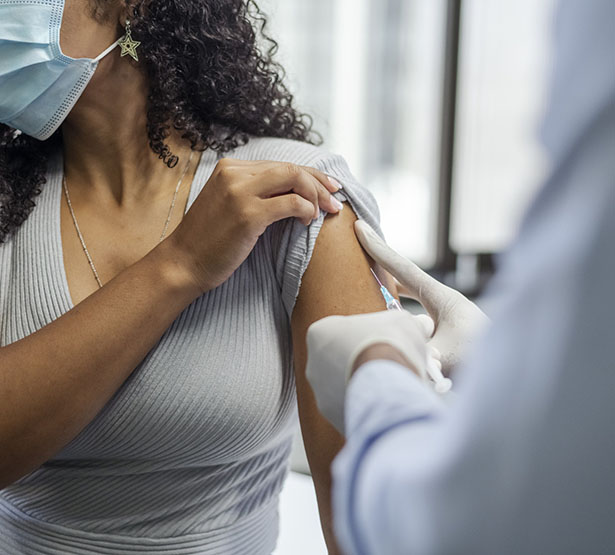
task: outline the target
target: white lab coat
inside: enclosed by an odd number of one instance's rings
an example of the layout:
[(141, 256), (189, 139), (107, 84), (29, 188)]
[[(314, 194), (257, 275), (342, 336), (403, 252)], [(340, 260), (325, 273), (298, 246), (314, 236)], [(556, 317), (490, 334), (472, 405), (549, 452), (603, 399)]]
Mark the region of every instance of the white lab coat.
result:
[(615, 0), (569, 0), (561, 2), (556, 25), (556, 65), (542, 137), (555, 169), (527, 214), (518, 240), (502, 260), (502, 266), (491, 286), (493, 324), (457, 376), (457, 400), (447, 407), (408, 370), (390, 361), (373, 361), (360, 368), (351, 381), (346, 396), (347, 445), (334, 463), (334, 508), (336, 532), (347, 555), (440, 554), (615, 554), (615, 225)]

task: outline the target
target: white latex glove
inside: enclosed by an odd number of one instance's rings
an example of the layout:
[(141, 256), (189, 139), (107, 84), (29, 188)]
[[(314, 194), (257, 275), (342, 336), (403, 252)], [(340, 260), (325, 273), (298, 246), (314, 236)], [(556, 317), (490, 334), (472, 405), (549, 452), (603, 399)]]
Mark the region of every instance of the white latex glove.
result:
[(439, 352), (443, 373), (448, 374), (456, 366), (481, 327), (489, 321), (485, 314), (473, 303), (459, 292), (439, 282), (423, 271), (415, 264), (392, 249), (377, 235), (367, 223), (359, 220), (355, 222), (355, 232), (362, 246), (376, 262), (395, 277), (407, 290), (409, 296), (419, 302), (433, 319), (435, 330), (428, 344)]
[(423, 379), (427, 381), (427, 365), (432, 363), (432, 354), (427, 345), (427, 340), (431, 332), (430, 326), (424, 326), (424, 320), (405, 311), (384, 311), (375, 313), (350, 316), (331, 316), (318, 321), (310, 326), (307, 333), (307, 344), (308, 358), (306, 368), (306, 375), (312, 386), (320, 412), (342, 433), (344, 433), (344, 400), (346, 387), (351, 375), (357, 357), (368, 347), (378, 344), (388, 344), (400, 352), (414, 371)]

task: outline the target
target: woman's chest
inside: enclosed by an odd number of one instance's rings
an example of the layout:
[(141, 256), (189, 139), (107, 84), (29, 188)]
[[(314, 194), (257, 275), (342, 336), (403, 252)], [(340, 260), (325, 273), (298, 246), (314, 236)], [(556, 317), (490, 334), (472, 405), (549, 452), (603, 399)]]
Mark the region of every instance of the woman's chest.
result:
[(69, 458), (149, 458), (172, 461), (180, 458), (185, 465), (192, 460), (201, 464), (220, 464), (255, 453), (287, 426), (294, 409), (294, 383), (290, 334), (281, 305), (265, 292), (242, 287), (241, 272), (217, 290), (198, 299), (183, 312), (94, 421), (59, 456)]
[(121, 209), (116, 206), (93, 201), (78, 205), (73, 198), (69, 204), (66, 187), (59, 208), (60, 245), (67, 286), (72, 304), (77, 305), (96, 290), (142, 258), (156, 246), (163, 237), (168, 237), (181, 221), (183, 212), (181, 208), (187, 203), (187, 189), (178, 197), (177, 207), (173, 210), (159, 202), (141, 206), (139, 205)]
[[(288, 427), (294, 411), (294, 380), (292, 372), (292, 351), (289, 324), (266, 245), (260, 243), (251, 255), (227, 282), (197, 299), (181, 313), (121, 388), (94, 420), (56, 457), (61, 459), (84, 460), (158, 460), (172, 464), (221, 464), (258, 451)], [(1, 344), (11, 343), (35, 331), (68, 310), (58, 259), (54, 268), (36, 256), (17, 240), (13, 246), (12, 269), (1, 308), (1, 320), (11, 324), (2, 328)]]

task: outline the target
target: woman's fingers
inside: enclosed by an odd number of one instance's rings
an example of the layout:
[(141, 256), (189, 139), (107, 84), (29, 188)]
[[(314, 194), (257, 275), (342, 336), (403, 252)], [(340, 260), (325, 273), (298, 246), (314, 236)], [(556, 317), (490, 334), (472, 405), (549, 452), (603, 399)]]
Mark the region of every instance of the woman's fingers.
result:
[(317, 169), (306, 166), (300, 166), (302, 169), (311, 175), (321, 183), (329, 192), (334, 193), (343, 188), (341, 184), (337, 179), (332, 177), (325, 174)]
[[(307, 225), (314, 219), (318, 217), (321, 209), (329, 213), (336, 213), (343, 209), (343, 204), (331, 195), (340, 189), (340, 184), (334, 179), (315, 169), (288, 163), (268, 161), (250, 161), (227, 158), (223, 158), (218, 163), (216, 170), (218, 177), (234, 188), (236, 194), (243, 189), (243, 193), (257, 198), (253, 200), (264, 200), (282, 197), (290, 197), (283, 201), (270, 205), (276, 207), (276, 211), (272, 216), (270, 223), (286, 217), (296, 217)], [(270, 217), (264, 213), (263, 217), (266, 221)], [(311, 205), (311, 213), (307, 210)]]
[[(280, 171), (282, 175), (287, 174), (293, 175), (297, 171), (301, 170), (309, 174), (319, 181), (328, 192), (334, 193), (343, 188), (341, 183), (336, 179), (314, 168), (307, 166), (302, 166), (284, 162), (261, 161), (250, 162), (255, 165), (254, 169), (260, 172), (266, 169), (275, 169)], [(239, 161), (243, 164), (245, 161)]]
[[(302, 196), (314, 204), (314, 213), (317, 218), (319, 208), (331, 213), (337, 213), (343, 208), (342, 204), (332, 196), (332, 192), (339, 190), (338, 186), (333, 183), (325, 174), (316, 170), (292, 164), (280, 163), (254, 165), (251, 169), (257, 171), (250, 176), (254, 183), (253, 193), (264, 199), (293, 192)], [(250, 171), (245, 166), (241, 171)]]
[(328, 176), (322, 172), (313, 168), (304, 166), (299, 166), (303, 171), (314, 179), (317, 188), (320, 208), (330, 213), (337, 213), (343, 209), (343, 204), (332, 195), (342, 188), (341, 184), (334, 178)]
[(337, 213), (343, 209), (343, 204), (337, 199), (325, 188), (318, 181), (316, 187), (318, 197), (318, 201), (319, 207), (329, 213)]
[(322, 184), (325, 189), (332, 193), (336, 192), (343, 188), (341, 183), (336, 179), (314, 168), (307, 166), (302, 166), (284, 162), (278, 162), (266, 160), (244, 160), (229, 158), (223, 158), (224, 162), (232, 167), (234, 166), (239, 169), (250, 175), (257, 175), (267, 170), (278, 170), (282, 175), (289, 174), (292, 176), (297, 170), (302, 170), (310, 174)]
[(261, 222), (262, 226), (266, 227), (274, 222), (291, 217), (297, 218), (306, 226), (310, 224), (314, 218), (314, 207), (313, 203), (307, 200), (302, 196), (295, 193), (291, 193), (263, 200), (261, 202), (264, 208), (263, 213), (265, 216), (265, 221)]

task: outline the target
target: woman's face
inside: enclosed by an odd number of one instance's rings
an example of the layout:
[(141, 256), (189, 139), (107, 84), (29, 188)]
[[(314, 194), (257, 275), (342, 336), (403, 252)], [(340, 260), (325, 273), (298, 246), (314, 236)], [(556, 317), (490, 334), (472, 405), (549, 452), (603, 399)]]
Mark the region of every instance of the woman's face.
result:
[(68, 56), (75, 58), (94, 58), (119, 38), (118, 25), (122, 7), (120, 1), (107, 1), (108, 6), (105, 11), (105, 17), (94, 17), (92, 0), (65, 0), (65, 4), (60, 35), (60, 42), (63, 53)]

